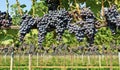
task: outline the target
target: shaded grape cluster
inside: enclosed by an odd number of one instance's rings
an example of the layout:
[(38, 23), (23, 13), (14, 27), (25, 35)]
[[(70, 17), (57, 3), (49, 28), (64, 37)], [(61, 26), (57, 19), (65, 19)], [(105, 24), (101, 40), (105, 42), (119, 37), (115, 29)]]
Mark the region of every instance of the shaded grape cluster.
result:
[(20, 27), (19, 31), (20, 35), (20, 41), (24, 41), (23, 40), (26, 34), (30, 32), (30, 31), (34, 26), (36, 22), (36, 19), (34, 18), (31, 17), (33, 16), (25, 15), (21, 17), (23, 18), (22, 19), (20, 23)]
[(2, 12), (0, 10), (0, 27), (8, 27), (12, 25), (12, 19), (10, 15), (8, 14), (10, 13)]
[(87, 40), (89, 44), (93, 44), (94, 42), (94, 37), (97, 30), (95, 27), (96, 19), (96, 18), (93, 13), (89, 8), (82, 8), (81, 11), (80, 15), (82, 19), (85, 23), (83, 24), (82, 28), (84, 31), (84, 33), (87, 38)]
[(68, 25), (72, 19), (70, 14), (68, 13), (69, 12), (64, 9), (60, 9), (62, 10), (49, 11), (49, 13), (44, 15), (39, 21), (39, 24), (38, 22), (37, 27), (39, 31), (39, 40), (38, 38), (39, 42), (38, 40), (40, 46), (42, 46), (42, 42), (44, 41), (46, 33), (54, 30), (54, 28), (57, 35), (57, 39), (58, 41), (62, 40), (62, 36), (65, 30), (67, 29)]
[(46, 4), (47, 2), (48, 10), (57, 10), (57, 9), (60, 4), (59, 0), (45, 0)]
[(120, 25), (120, 14), (118, 13), (116, 5), (113, 5), (109, 8), (105, 8), (104, 11), (105, 9), (104, 13), (105, 11), (105, 17), (107, 22), (107, 26), (110, 28), (112, 33), (115, 34), (116, 32), (116, 28), (118, 27), (119, 29)]
[(84, 38), (85, 37), (86, 37), (88, 42), (90, 45), (94, 43), (94, 37), (97, 30), (95, 27), (96, 21), (97, 23), (96, 18), (93, 13), (89, 8), (82, 8), (79, 16), (80, 16), (82, 20), (79, 21), (74, 24), (70, 24), (68, 30), (70, 31), (68, 32), (74, 33), (77, 39), (77, 40), (81, 42)]
[(69, 32), (75, 34), (76, 39), (80, 42), (84, 39), (84, 33), (81, 27), (75, 24), (69, 24), (68, 29)]

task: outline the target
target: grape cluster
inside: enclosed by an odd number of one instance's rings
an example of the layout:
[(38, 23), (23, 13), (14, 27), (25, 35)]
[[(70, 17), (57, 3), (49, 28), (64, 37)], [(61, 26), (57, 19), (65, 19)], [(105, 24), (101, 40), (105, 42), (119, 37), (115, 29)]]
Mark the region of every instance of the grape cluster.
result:
[(10, 13), (2, 12), (0, 10), (0, 27), (8, 27), (12, 25), (12, 19), (10, 15), (8, 14)]
[(120, 27), (120, 14), (118, 13), (116, 5), (113, 5), (109, 8), (105, 8), (105, 12), (104, 10), (105, 14), (105, 17), (108, 24), (107, 24), (109, 28), (110, 28), (112, 33), (115, 34), (116, 32), (116, 28), (119, 27)]
[(31, 17), (33, 16), (25, 15), (21, 17), (23, 18), (22, 19), (20, 23), (20, 31), (19, 29), (20, 35), (20, 41), (24, 41), (23, 40), (26, 34), (30, 32), (31, 28), (34, 27), (35, 23), (36, 23), (36, 19), (34, 18)]
[(47, 2), (48, 10), (57, 10), (57, 9), (60, 4), (59, 0), (45, 0), (46, 4)]
[(46, 33), (50, 31), (53, 31), (55, 29), (56, 32), (58, 37), (57, 38), (58, 41), (60, 41), (63, 33), (64, 33), (64, 30), (66, 30), (68, 26), (68, 25), (72, 19), (70, 14), (68, 13), (69, 12), (64, 9), (60, 9), (62, 10), (49, 11), (49, 13), (44, 15), (40, 20), (40, 21), (37, 25), (37, 27), (39, 31), (39, 40), (38, 38), (39, 42), (38, 40), (40, 46), (42, 46), (42, 42), (44, 41)]
[(89, 8), (83, 8), (81, 11), (80, 15), (82, 19), (85, 23), (83, 24), (82, 28), (84, 31), (85, 36), (87, 37), (87, 42), (88, 40), (89, 44), (93, 44), (94, 42), (94, 37), (97, 30), (96, 30), (95, 26), (96, 18), (93, 13)]
[(78, 22), (77, 22), (74, 24), (70, 24), (68, 30), (70, 31), (68, 32), (74, 33), (78, 41), (82, 41), (84, 37), (87, 37), (87, 40), (90, 45), (94, 43), (94, 37), (97, 30), (96, 30), (95, 26), (96, 22), (97, 22), (95, 17), (92, 11), (88, 8), (82, 8), (79, 16), (80, 16), (82, 20)]
[(75, 34), (75, 36), (80, 43), (82, 41), (84, 37), (84, 33), (81, 27), (75, 24), (69, 24), (68, 29), (69, 32)]

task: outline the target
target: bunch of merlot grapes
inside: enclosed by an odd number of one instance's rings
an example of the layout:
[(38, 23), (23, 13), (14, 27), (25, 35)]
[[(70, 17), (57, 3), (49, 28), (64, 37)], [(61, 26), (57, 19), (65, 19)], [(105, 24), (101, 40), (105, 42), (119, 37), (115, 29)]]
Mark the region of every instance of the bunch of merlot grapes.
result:
[(33, 17), (28, 15), (24, 15), (23, 14), (22, 19), (20, 23), (20, 30), (19, 28), (20, 36), (20, 41), (22, 42), (26, 34), (30, 32), (31, 29), (35, 26), (36, 20), (35, 18), (31, 18)]
[(82, 29), (79, 25), (73, 24), (69, 24), (68, 29), (69, 32), (75, 34), (76, 39), (80, 42), (84, 39), (84, 33)]
[(57, 39), (58, 41), (62, 40), (62, 36), (64, 32), (67, 28), (69, 23), (70, 23), (72, 19), (70, 14), (69, 13), (69, 12), (64, 9), (60, 9), (62, 10), (49, 11), (49, 13), (44, 15), (40, 20), (38, 24), (37, 23), (37, 27), (39, 31), (39, 40), (38, 38), (39, 42), (38, 40), (40, 46), (42, 46), (42, 42), (44, 41), (46, 33), (51, 31), (55, 30), (55, 31), (57, 35)]
[(57, 10), (58, 6), (60, 5), (60, 1), (58, 0), (45, 0), (46, 3), (48, 7), (48, 10), (53, 10), (51, 11), (56, 10)]
[(0, 27), (8, 27), (12, 25), (12, 19), (10, 15), (8, 14), (10, 13), (2, 12), (0, 10)]
[(90, 45), (94, 43), (94, 38), (96, 31), (97, 31), (95, 27), (96, 19), (96, 18), (93, 13), (89, 8), (82, 8), (81, 11), (80, 15), (82, 19), (85, 23), (82, 25), (82, 28), (86, 37), (87, 37), (87, 40)]
[(120, 25), (120, 14), (118, 13), (116, 5), (113, 5), (109, 8), (105, 8), (105, 17), (108, 24), (107, 25), (111, 30), (111, 31), (114, 35), (116, 32), (116, 28), (118, 27), (119, 29)]

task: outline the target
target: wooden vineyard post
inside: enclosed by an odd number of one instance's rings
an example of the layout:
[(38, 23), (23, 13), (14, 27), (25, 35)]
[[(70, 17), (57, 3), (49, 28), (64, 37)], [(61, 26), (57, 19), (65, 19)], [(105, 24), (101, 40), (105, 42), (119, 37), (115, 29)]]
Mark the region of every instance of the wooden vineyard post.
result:
[(29, 53), (29, 70), (32, 70), (32, 64), (31, 66), (32, 58), (32, 54)]
[(101, 55), (99, 55), (99, 66), (101, 69)]
[(46, 56), (46, 53), (43, 57), (44, 66), (46, 66), (46, 64), (47, 64), (45, 60)]
[[(71, 53), (71, 62), (73, 67), (73, 59), (74, 61), (73, 56), (74, 54)], [(73, 70), (72, 67), (71, 70)]]
[[(90, 64), (90, 56), (89, 55), (87, 56), (88, 62), (87, 66), (91, 65)], [(89, 70), (89, 68), (86, 69)]]
[(13, 64), (14, 52), (12, 52), (11, 55), (11, 59), (10, 66), (10, 70), (13, 70)]
[[(62, 68), (62, 60), (61, 58), (60, 62), (61, 70)], [(59, 52), (59, 58), (63, 57), (61, 56)]]
[(90, 65), (90, 56), (88, 54), (88, 65)]
[(119, 63), (119, 70), (120, 70), (120, 52), (118, 53)]
[(82, 59), (82, 65), (84, 65), (84, 61), (83, 63), (84, 60), (83, 57), (83, 53), (81, 57)]
[(95, 55), (95, 51), (93, 54), (92, 60), (94, 57), (93, 65), (95, 65), (95, 60), (96, 62)]
[(106, 55), (106, 58), (105, 58), (107, 66), (108, 66), (108, 55)]
[(65, 66), (64, 70), (66, 70), (66, 52), (64, 50), (64, 68)]
[(42, 69), (43, 57), (41, 50), (40, 49), (41, 55), (41, 60), (40, 64), (41, 62), (40, 69), (41, 70), (42, 70)]
[[(20, 66), (20, 54), (18, 54), (18, 58), (19, 66)], [(19, 68), (18, 70), (20, 70), (20, 67)]]
[[(72, 54), (73, 56), (72, 52), (70, 52), (70, 56), (71, 62), (71, 66), (73, 66), (73, 58)], [(72, 68), (70, 69), (72, 70)]]
[(38, 62), (39, 56), (38, 58), (39, 54), (37, 52), (37, 65), (38, 67)]
[[(95, 55), (95, 60), (97, 60), (98, 60), (98, 55)], [(98, 63), (95, 61), (95, 65), (96, 64)]]
[(112, 56), (112, 52), (110, 52), (110, 70), (113, 70), (112, 65), (112, 58), (113, 60)]
[[(80, 55), (76, 55), (76, 62), (79, 61), (78, 60), (78, 56)], [(78, 63), (76, 63), (76, 65), (77, 67), (78, 65)]]
[(6, 55), (8, 54), (5, 54), (4, 59), (6, 65)]

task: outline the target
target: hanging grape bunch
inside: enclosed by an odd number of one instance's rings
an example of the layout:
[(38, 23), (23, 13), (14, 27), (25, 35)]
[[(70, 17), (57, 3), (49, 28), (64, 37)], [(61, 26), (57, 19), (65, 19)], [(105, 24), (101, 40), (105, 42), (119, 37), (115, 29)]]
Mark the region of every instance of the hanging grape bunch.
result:
[(45, 0), (46, 3), (48, 7), (48, 10), (53, 10), (51, 11), (56, 10), (57, 10), (57, 9), (60, 4), (59, 0)]
[(105, 8), (105, 16), (107, 24), (107, 25), (111, 30), (111, 31), (114, 35), (116, 32), (116, 28), (119, 27), (120, 27), (120, 15), (117, 10), (117, 7), (114, 5), (113, 5), (109, 8)]
[(19, 28), (20, 36), (20, 41), (22, 42), (26, 34), (30, 32), (30, 30), (34, 27), (36, 22), (35, 18), (32, 18), (32, 16), (27, 15), (23, 15), (25, 16), (22, 16), (22, 19), (20, 23), (20, 30)]
[(10, 15), (8, 14), (10, 13), (2, 12), (0, 10), (0, 27), (8, 27), (12, 25), (12, 19)]
[(68, 25), (72, 19), (70, 14), (68, 13), (69, 12), (64, 9), (60, 9), (62, 10), (49, 11), (49, 14), (45, 14), (40, 20), (40, 21), (37, 25), (37, 27), (39, 31), (39, 40), (38, 38), (39, 42), (38, 40), (40, 46), (42, 47), (42, 42), (44, 41), (46, 33), (55, 29), (55, 30), (57, 34), (57, 39), (59, 42), (62, 38), (62, 34), (63, 36), (64, 30), (66, 30), (68, 26)]
[(72, 19), (70, 14), (64, 9), (60, 9), (62, 10), (49, 11), (49, 13), (44, 15), (42, 18), (32, 18), (32, 17), (28, 15), (24, 15), (22, 18), (22, 20), (20, 24), (21, 24), (19, 32), (20, 32), (20, 41), (23, 42), (23, 40), (26, 34), (29, 33), (32, 28), (36, 25), (39, 31), (39, 35), (38, 33), (39, 36), (39, 40), (38, 38), (39, 42), (38, 40), (40, 46), (42, 46), (42, 42), (44, 41), (46, 33), (54, 30), (54, 28), (56, 32), (58, 36), (57, 35), (57, 40), (60, 41), (62, 37), (62, 35), (68, 26), (68, 25)]
[(84, 39), (84, 33), (81, 27), (75, 24), (69, 24), (68, 29), (69, 32), (73, 34), (75, 34), (76, 39), (80, 42)]
[(82, 20), (79, 21), (74, 24), (70, 24), (68, 28), (68, 29), (70, 33), (74, 33), (78, 41), (81, 42), (84, 38), (85, 37), (86, 37), (88, 42), (90, 45), (94, 43), (94, 37), (97, 30), (96, 30), (95, 26), (96, 22), (97, 22), (95, 17), (92, 11), (88, 8), (82, 8), (80, 13), (79, 16), (80, 16)]
[(94, 38), (96, 31), (97, 31), (95, 27), (96, 19), (96, 18), (93, 13), (89, 8), (82, 8), (81, 11), (80, 15), (82, 19), (85, 23), (83, 24), (82, 28), (86, 37), (87, 37), (87, 40), (90, 45), (94, 43)]

